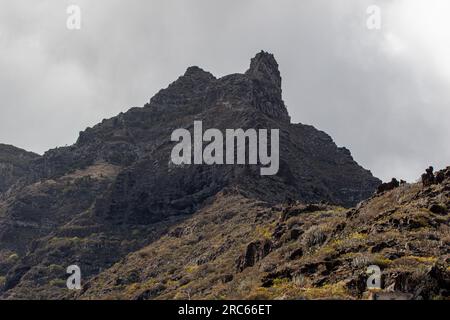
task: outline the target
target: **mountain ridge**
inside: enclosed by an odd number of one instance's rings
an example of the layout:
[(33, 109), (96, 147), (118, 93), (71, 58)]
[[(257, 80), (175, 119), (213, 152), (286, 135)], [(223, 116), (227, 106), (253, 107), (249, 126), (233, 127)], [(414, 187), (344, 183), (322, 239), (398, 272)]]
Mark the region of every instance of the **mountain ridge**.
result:
[[(263, 201), (272, 205), (289, 201), (313, 203), (322, 201), (350, 207), (371, 196), (381, 182), (355, 162), (347, 149), (337, 147), (329, 135), (310, 126), (291, 123), (282, 98), (281, 79), (277, 63), (272, 54), (260, 52), (252, 60), (246, 73), (229, 75), (218, 79), (197, 67), (189, 67), (184, 75), (159, 92), (143, 108), (133, 108), (81, 132), (74, 145), (50, 150), (30, 162), (28, 173), (0, 197), (0, 280), (2, 297), (22, 297), (45, 298), (64, 297), (66, 293), (62, 281), (64, 266), (79, 264), (87, 281), (125, 256), (158, 240), (172, 227), (184, 221), (203, 208), (219, 193), (235, 192), (255, 201)], [(260, 177), (259, 166), (243, 165), (230, 166), (212, 165), (171, 166), (170, 155), (174, 143), (169, 140), (174, 129), (185, 128), (192, 132), (195, 120), (201, 120), (205, 128), (280, 129), (280, 170), (276, 176)]]

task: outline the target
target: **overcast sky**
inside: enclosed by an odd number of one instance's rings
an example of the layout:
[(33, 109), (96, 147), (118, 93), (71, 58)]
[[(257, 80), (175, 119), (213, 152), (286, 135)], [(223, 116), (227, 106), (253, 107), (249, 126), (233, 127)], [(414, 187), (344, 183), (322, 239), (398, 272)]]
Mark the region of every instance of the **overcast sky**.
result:
[[(184, 72), (188, 66), (197, 65), (219, 77), (247, 70), (251, 57), (262, 49), (274, 53), (282, 71), (284, 98), (293, 121), (312, 125), (330, 134), (339, 146), (347, 146), (357, 161), (382, 179), (397, 177), (415, 181), (426, 166), (444, 167), (450, 164), (450, 18), (450, 1), (446, 0), (212, 0), (0, 0), (0, 141), (43, 154), (47, 149), (74, 143), (80, 131), (131, 107), (143, 105), (160, 89), (166, 86)], [(66, 28), (67, 5), (78, 4), (81, 9), (81, 30), (71, 31)], [(382, 17), (381, 30), (370, 30), (366, 27), (367, 7), (372, 4), (380, 5)]]

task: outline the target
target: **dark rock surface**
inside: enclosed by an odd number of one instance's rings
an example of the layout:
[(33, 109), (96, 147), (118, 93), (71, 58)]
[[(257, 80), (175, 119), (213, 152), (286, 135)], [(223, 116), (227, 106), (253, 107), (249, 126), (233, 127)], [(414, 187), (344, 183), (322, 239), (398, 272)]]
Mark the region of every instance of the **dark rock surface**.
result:
[(238, 258), (236, 264), (236, 268), (238, 271), (242, 271), (249, 267), (254, 266), (257, 262), (261, 260), (269, 254), (273, 248), (273, 243), (269, 240), (263, 240), (254, 242), (248, 244), (245, 254)]
[(395, 178), (392, 178), (391, 182), (387, 183), (384, 183), (380, 185), (377, 189), (377, 194), (380, 194), (384, 192), (392, 190), (400, 186), (400, 182)]

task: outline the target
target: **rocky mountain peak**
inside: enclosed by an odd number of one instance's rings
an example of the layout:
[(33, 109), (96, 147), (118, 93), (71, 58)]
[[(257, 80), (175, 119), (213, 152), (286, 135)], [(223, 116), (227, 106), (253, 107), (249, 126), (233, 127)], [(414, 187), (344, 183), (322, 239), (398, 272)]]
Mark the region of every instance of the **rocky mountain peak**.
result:
[(158, 106), (166, 110), (169, 108), (179, 108), (188, 109), (190, 105), (194, 109), (203, 106), (211, 106), (225, 101), (244, 108), (254, 108), (272, 119), (276, 119), (285, 122), (290, 122), (290, 117), (286, 107), (282, 98), (281, 77), (277, 62), (272, 54), (262, 51), (251, 60), (250, 67), (244, 74), (233, 74), (218, 79), (212, 74), (204, 70), (197, 66), (192, 66), (187, 69), (184, 74), (166, 88), (162, 90), (150, 100), (150, 105), (154, 106)]
[(166, 107), (171, 106), (180, 106), (193, 99), (201, 99), (204, 95), (206, 91), (216, 79), (210, 72), (205, 71), (199, 67), (195, 66), (191, 66), (185, 71), (184, 75), (180, 76), (177, 80), (170, 84), (168, 88), (162, 90), (151, 99), (150, 103)]
[(282, 92), (281, 85), (282, 81), (277, 61), (275, 60), (274, 55), (261, 50), (251, 61), (250, 67), (245, 74), (253, 83), (254, 105), (256, 108), (272, 118), (276, 118), (285, 122), (290, 122), (290, 117), (286, 107), (282, 98)]
[(275, 59), (274, 55), (264, 51), (262, 51), (253, 58), (252, 57), (250, 67), (246, 74), (246, 75), (253, 79), (267, 83), (270, 83), (281, 90), (281, 77), (278, 64)]
[(196, 79), (215, 80), (216, 78), (209, 72), (208, 72), (197, 66), (190, 66), (192, 67), (188, 67), (183, 77), (186, 77)]

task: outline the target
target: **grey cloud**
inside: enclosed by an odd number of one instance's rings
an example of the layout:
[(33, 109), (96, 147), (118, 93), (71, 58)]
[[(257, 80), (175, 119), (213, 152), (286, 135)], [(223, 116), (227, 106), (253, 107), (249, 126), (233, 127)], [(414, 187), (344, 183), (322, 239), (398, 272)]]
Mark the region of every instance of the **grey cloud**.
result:
[[(80, 0), (62, 1), (0, 0), (0, 141), (42, 153), (49, 148), (73, 143), (81, 130), (131, 107), (143, 105), (151, 96), (177, 78), (189, 65), (198, 65), (218, 76), (245, 71), (252, 56), (261, 49), (273, 52), (279, 62), (283, 77), (284, 98), (294, 121), (311, 124), (329, 133), (339, 145), (348, 146), (356, 160), (383, 180), (395, 176), (414, 180), (430, 163), (440, 168), (450, 164), (450, 151), (448, 145), (450, 117), (448, 83), (430, 66), (427, 57), (419, 54), (411, 56), (393, 55), (385, 50), (386, 30), (371, 32), (365, 28), (367, 6), (375, 2), (388, 11), (391, 1), (271, 0), (220, 1), (214, 0), (147, 1), (143, 0)], [(80, 4), (82, 11), (82, 30), (67, 31), (65, 7), (70, 4)], [(390, 29), (388, 19), (383, 27)]]

